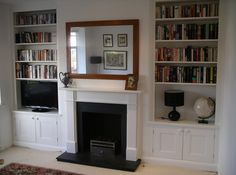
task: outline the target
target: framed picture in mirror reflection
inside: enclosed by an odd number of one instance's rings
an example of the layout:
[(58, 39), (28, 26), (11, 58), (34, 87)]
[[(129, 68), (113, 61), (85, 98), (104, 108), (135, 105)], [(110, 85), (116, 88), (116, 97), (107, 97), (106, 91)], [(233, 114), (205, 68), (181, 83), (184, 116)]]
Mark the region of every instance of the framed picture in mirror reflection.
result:
[(111, 70), (127, 70), (127, 51), (117, 51), (109, 50), (105, 50), (104, 53), (104, 69)]
[(103, 34), (103, 46), (106, 47), (113, 47), (113, 35), (111, 34)]
[(117, 41), (118, 47), (127, 47), (128, 45), (128, 41), (127, 34), (118, 34), (117, 37)]

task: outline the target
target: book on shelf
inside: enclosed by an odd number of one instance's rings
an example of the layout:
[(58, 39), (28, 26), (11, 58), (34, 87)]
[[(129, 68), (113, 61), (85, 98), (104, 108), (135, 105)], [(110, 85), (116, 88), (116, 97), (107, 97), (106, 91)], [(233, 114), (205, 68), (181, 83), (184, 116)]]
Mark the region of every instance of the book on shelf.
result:
[(171, 5), (173, 4), (163, 4), (159, 2), (156, 2), (156, 18), (177, 18), (196, 17), (211, 17), (218, 16), (219, 12), (219, 4), (217, 3), (209, 3), (195, 4), (194, 3), (190, 4), (186, 4), (182, 5), (178, 4)]
[[(18, 43), (39, 43), (46, 42), (50, 42), (54, 41), (52, 39), (52, 32), (31, 32), (23, 31), (25, 32), (20, 32), (15, 34), (15, 42)], [(56, 38), (55, 34), (57, 33), (53, 32), (53, 38)]]
[(156, 48), (155, 51), (155, 60), (158, 61), (177, 61), (182, 62), (180, 61), (187, 62), (217, 62), (217, 47), (200, 47), (186, 46), (188, 47), (184, 47), (174, 48), (166, 47)]
[(195, 23), (191, 24), (157, 24), (156, 27), (156, 40), (186, 40), (205, 39), (217, 39), (218, 37), (218, 23), (197, 24), (196, 24)]
[(16, 19), (15, 24), (18, 25), (29, 25), (46, 24), (55, 24), (56, 22), (56, 12), (40, 12), (42, 13), (37, 12), (39, 13), (34, 14), (36, 13), (20, 13), (16, 14), (16, 18), (14, 19)]
[(24, 63), (25, 64), (16, 63), (16, 78), (22, 78), (39, 79), (57, 79), (57, 66), (55, 65), (32, 65)]
[(205, 67), (201, 66), (164, 66), (156, 65), (155, 76), (156, 83), (157, 82), (168, 82), (187, 83), (204, 83), (215, 84), (216, 82), (216, 76), (217, 70), (216, 66)]
[(56, 49), (46, 49), (40, 50), (24, 49), (21, 49), (17, 50), (17, 61), (56, 61), (57, 59), (57, 54)]

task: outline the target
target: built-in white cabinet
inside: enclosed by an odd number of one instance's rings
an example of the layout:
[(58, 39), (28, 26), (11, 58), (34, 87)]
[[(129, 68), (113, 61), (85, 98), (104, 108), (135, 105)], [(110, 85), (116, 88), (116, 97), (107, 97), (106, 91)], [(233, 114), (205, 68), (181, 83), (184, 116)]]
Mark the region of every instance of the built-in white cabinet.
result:
[(51, 146), (57, 147), (58, 145), (58, 114), (54, 114), (52, 113), (48, 114), (43, 114), (31, 112), (14, 111), (16, 112), (13, 112), (14, 126), (14, 142), (16, 145), (25, 146), (36, 146), (36, 147), (40, 145), (44, 147)]
[(32, 143), (36, 142), (35, 127), (35, 121), (34, 116), (25, 114), (19, 114), (13, 113), (14, 117), (14, 121), (15, 131), (14, 129), (15, 137), (15, 141), (19, 141)]
[(181, 159), (182, 157), (182, 144), (183, 146), (182, 139), (183, 135), (181, 131), (182, 130), (175, 127), (155, 127), (153, 133), (153, 152), (154, 156), (167, 158), (174, 159)]
[(153, 127), (153, 155), (159, 158), (164, 158), (182, 160), (212, 163), (214, 159), (214, 128), (200, 128), (184, 126), (165, 126), (167, 125), (162, 126), (158, 125), (158, 126)]

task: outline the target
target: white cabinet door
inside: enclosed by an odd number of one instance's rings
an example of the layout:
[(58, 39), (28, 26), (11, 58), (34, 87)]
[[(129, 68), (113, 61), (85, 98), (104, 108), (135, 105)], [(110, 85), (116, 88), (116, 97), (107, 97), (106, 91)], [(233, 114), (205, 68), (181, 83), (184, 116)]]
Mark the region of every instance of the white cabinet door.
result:
[(57, 118), (52, 116), (52, 118), (50, 115), (50, 117), (42, 115), (38, 116), (37, 114), (36, 119), (36, 142), (40, 144), (43, 144), (57, 146), (58, 135), (57, 124)]
[(184, 160), (198, 161), (205, 162), (213, 162), (214, 146), (214, 130), (212, 129), (201, 129), (185, 128), (184, 132), (183, 157)]
[(17, 141), (34, 142), (35, 142), (36, 137), (35, 134), (35, 119), (33, 115), (21, 114), (19, 113), (14, 115), (15, 123), (15, 140)]
[(182, 143), (183, 133), (182, 129), (179, 129), (175, 127), (156, 127), (155, 129), (154, 127), (154, 132), (153, 137), (154, 135), (153, 142), (154, 140), (153, 147), (153, 152), (155, 156), (163, 158), (178, 159), (182, 159)]

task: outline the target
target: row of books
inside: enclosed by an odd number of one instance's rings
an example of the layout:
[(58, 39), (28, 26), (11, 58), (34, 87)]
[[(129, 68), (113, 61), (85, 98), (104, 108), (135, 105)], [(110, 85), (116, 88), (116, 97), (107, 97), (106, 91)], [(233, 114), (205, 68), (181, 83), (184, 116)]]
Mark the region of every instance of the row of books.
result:
[(57, 53), (55, 49), (50, 49), (38, 50), (24, 49), (20, 49), (22, 50), (17, 50), (17, 61), (56, 61), (57, 59)]
[(52, 42), (56, 37), (56, 33), (48, 32), (19, 32), (21, 33), (16, 33), (15, 36), (16, 43), (37, 43), (48, 42)]
[(179, 40), (198, 39), (217, 39), (218, 37), (218, 23), (214, 23), (210, 24), (172, 24), (160, 25), (156, 25), (156, 40)]
[(16, 78), (23, 78), (40, 79), (57, 79), (57, 66), (55, 65), (36, 65), (22, 64), (16, 63)]
[(56, 22), (56, 13), (54, 12), (50, 12), (52, 13), (47, 13), (31, 14), (18, 14), (16, 17), (16, 25), (28, 25), (45, 24), (55, 24)]
[(185, 67), (181, 66), (160, 66), (156, 65), (155, 75), (156, 81), (157, 82), (169, 82), (188, 83), (210, 83), (215, 84), (216, 82), (216, 80), (217, 68), (214, 66), (207, 67), (199, 66), (200, 67), (192, 66)]
[(219, 6), (217, 3), (211, 4), (198, 4), (180, 5), (161, 5), (157, 3), (156, 6), (156, 18), (172, 18), (191, 17), (209, 17), (218, 16), (219, 12)]
[(155, 60), (158, 61), (191, 61), (210, 62), (217, 62), (217, 47), (195, 47), (189, 46), (185, 48), (166, 48), (168, 47), (156, 48), (155, 51)]

